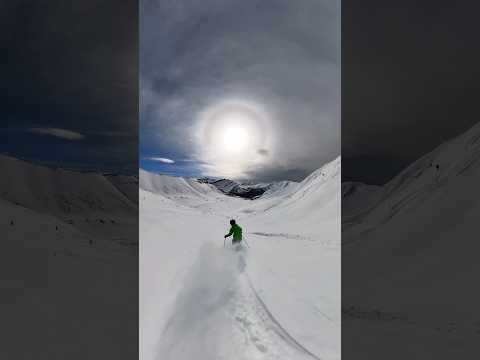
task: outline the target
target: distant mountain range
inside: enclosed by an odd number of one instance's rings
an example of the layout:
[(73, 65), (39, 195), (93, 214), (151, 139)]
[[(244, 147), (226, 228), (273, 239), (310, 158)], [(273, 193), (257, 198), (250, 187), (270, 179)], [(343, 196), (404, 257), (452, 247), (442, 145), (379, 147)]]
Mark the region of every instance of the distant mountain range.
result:
[(267, 183), (262, 183), (246, 182), (242, 183), (227, 179), (214, 179), (206, 177), (198, 179), (198, 182), (210, 184), (214, 186), (223, 193), (230, 196), (235, 196), (248, 199), (256, 199), (268, 193), (274, 189), (276, 190), (297, 185), (298, 183), (291, 181), (283, 181)]

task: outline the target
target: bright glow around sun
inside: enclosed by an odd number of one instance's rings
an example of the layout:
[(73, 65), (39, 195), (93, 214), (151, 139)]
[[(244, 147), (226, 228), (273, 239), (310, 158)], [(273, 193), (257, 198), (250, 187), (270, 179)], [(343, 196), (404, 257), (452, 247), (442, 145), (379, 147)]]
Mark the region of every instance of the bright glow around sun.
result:
[(240, 125), (235, 125), (231, 126), (227, 126), (223, 131), (223, 146), (225, 150), (235, 152), (240, 152), (244, 151), (247, 147), (249, 142), (249, 137), (248, 130), (244, 128)]
[(197, 156), (204, 165), (205, 175), (235, 178), (242, 177), (249, 168), (259, 165), (267, 161), (267, 155), (271, 147), (268, 134), (269, 119), (266, 113), (258, 104), (235, 101), (229, 101), (213, 105), (200, 114), (197, 125), (194, 129), (197, 146)]
[(211, 146), (216, 154), (217, 159), (221, 157), (226, 161), (233, 162), (241, 161), (249, 152), (249, 147), (257, 142), (260, 129), (254, 114), (249, 113), (242, 109), (234, 108), (228, 108), (214, 114), (211, 119), (207, 141), (207, 146)]

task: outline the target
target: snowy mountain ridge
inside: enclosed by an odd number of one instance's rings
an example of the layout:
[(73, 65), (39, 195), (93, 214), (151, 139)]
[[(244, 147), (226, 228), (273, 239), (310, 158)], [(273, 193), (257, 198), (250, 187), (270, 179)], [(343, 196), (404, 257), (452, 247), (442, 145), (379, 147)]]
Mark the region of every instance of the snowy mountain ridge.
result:
[[(381, 187), (358, 184), (353, 185), (347, 183), (341, 184), (344, 190), (343, 201), (347, 204), (353, 194), (352, 186), (364, 193), (363, 197), (357, 204), (363, 204), (363, 210), (352, 214), (348, 209), (343, 213), (342, 220), (345, 231), (353, 226), (363, 224), (364, 230), (374, 227), (390, 219), (400, 213), (409, 210), (434, 197), (445, 188), (458, 181), (476, 176), (480, 163), (480, 122), (466, 132), (451, 140), (446, 142), (414, 162), (386, 184)], [(350, 187), (350, 194), (346, 189)], [(366, 192), (369, 199), (365, 197)]]
[[(58, 220), (58, 226), (73, 226), (88, 236), (105, 240), (126, 243), (137, 243), (138, 235), (136, 229), (138, 221), (138, 178), (134, 176), (116, 175), (106, 175), (99, 173), (92, 173), (78, 172), (34, 164), (8, 156), (0, 155), (0, 169), (4, 176), (0, 177), (0, 199), (14, 207), (21, 207), (32, 211), (38, 214), (40, 219), (46, 215), (54, 217)], [(17, 224), (22, 224), (21, 219), (17, 219)]]
[(287, 180), (263, 183), (265, 182), (258, 183), (253, 181), (239, 182), (228, 179), (217, 179), (205, 177), (201, 178), (192, 178), (174, 177), (151, 172), (141, 169), (140, 172), (140, 187), (148, 191), (168, 194), (183, 193), (190, 187), (190, 191), (204, 193), (208, 188), (196, 185), (196, 183), (211, 185), (222, 193), (226, 195), (247, 199), (263, 199), (276, 196), (284, 196), (293, 192), (297, 189), (304, 188), (311, 183), (318, 183), (317, 179), (325, 178), (332, 168), (338, 168), (333, 176), (339, 175), (340, 158), (338, 158), (327, 165), (313, 172), (301, 182), (287, 181)]
[(251, 181), (243, 182), (239, 182), (227, 179), (221, 179), (201, 178), (197, 181), (204, 183), (212, 184), (213, 185), (222, 192), (227, 195), (250, 199), (256, 199), (262, 197), (265, 193), (272, 194), (280, 189), (295, 185), (298, 183), (291, 181), (282, 181), (266, 183), (258, 183)]
[[(357, 192), (349, 192), (347, 184), (343, 199), (352, 205), (342, 213), (342, 260), (349, 265), (342, 273), (342, 278), (347, 279), (349, 286), (342, 289), (342, 301), (345, 315), (342, 321), (348, 329), (362, 329), (358, 333), (358, 344), (375, 338), (378, 344), (376, 358), (391, 358), (391, 348), (399, 342), (391, 341), (392, 337), (406, 339), (408, 346), (395, 354), (394, 359), (403, 359), (429, 349), (428, 356), (436, 359), (469, 358), (478, 351), (478, 327), (480, 295), (474, 284), (478, 282), (480, 242), (476, 239), (479, 230), (480, 206), (479, 186), (480, 182), (480, 122), (464, 133), (438, 147), (413, 163), (381, 188), (368, 189), (357, 185)], [(362, 314), (375, 314), (376, 318), (394, 319), (375, 324)], [(453, 345), (449, 347), (436, 347), (439, 342)]]
[(0, 198), (15, 204), (40, 212), (61, 216), (73, 214), (77, 215), (96, 212), (131, 214), (136, 213), (138, 194), (136, 197), (133, 190), (137, 187), (138, 180), (132, 176), (117, 176), (94, 173), (83, 173), (60, 169), (53, 169), (45, 166), (32, 164), (9, 156), (0, 155), (0, 169), (4, 176), (0, 177)]

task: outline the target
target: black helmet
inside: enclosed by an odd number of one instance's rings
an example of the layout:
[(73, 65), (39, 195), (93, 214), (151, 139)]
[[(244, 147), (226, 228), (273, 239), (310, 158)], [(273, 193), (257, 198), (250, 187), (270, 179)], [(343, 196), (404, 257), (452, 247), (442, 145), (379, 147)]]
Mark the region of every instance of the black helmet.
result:
[(234, 225), (236, 223), (234, 219), (230, 220), (230, 225)]

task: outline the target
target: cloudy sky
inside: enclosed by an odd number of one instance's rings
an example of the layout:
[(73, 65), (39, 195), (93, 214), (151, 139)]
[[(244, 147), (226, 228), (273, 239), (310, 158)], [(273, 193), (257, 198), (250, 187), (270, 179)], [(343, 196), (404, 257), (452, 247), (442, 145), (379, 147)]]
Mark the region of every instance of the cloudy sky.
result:
[[(478, 5), (447, 2), (433, 3), (404, 0), (395, 5), (378, 0), (370, 0), (368, 6), (354, 0), (342, 2), (342, 125), (339, 116), (340, 1), (161, 1), (141, 0), (140, 75), (138, 71), (139, 33), (138, 0), (71, 1), (53, 0), (46, 2), (19, 0), (0, 2), (0, 40), (5, 49), (1, 60), (0, 152), (49, 163), (72, 166), (136, 171), (138, 136), (141, 140), (141, 167), (175, 174), (230, 173), (254, 178), (299, 178), (338, 154), (340, 128), (342, 135), (342, 173), (346, 179), (382, 183), (413, 161), (443, 142), (469, 128), (479, 120), (476, 91), (480, 78), (477, 69), (480, 58), (476, 27)], [(141, 84), (141, 103), (139, 108), (138, 80)], [(231, 133), (240, 134), (230, 143)]]
[(477, 28), (479, 7), (478, 2), (425, 1), (405, 0), (393, 2), (378, 0), (369, 0), (367, 5), (361, 1), (346, 0), (342, 2), (342, 174), (344, 179), (380, 184), (388, 180), (409, 164), (444, 142), (465, 131), (480, 120), (478, 97), (480, 51)]
[(120, 1), (108, 0), (100, 2), (92, 0), (66, 2), (62, 0), (50, 0), (46, 2), (21, 0), (17, 1), (1, 1), (0, 6), (0, 41), (8, 51), (3, 51), (0, 66), (0, 76), (2, 80), (0, 114), (1, 118), (0, 139), (0, 152), (44, 163), (75, 168), (84, 168), (123, 172), (136, 172), (138, 155), (138, 2), (134, 0)]
[(299, 179), (340, 154), (340, 1), (333, 0), (271, 1), (252, 0), (244, 1), (223, 0), (191, 1), (141, 0), (140, 5), (140, 162), (142, 168), (178, 175), (201, 175), (262, 180)]

